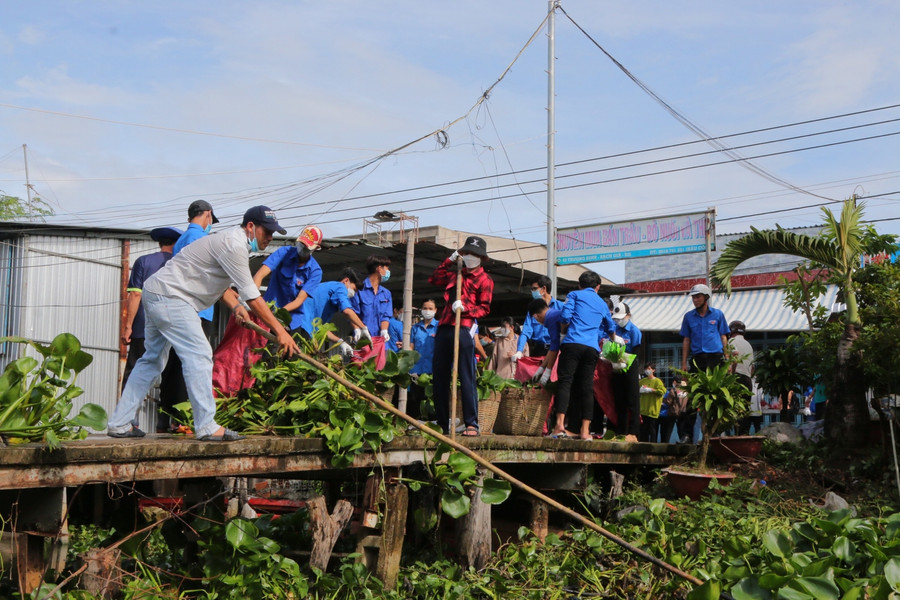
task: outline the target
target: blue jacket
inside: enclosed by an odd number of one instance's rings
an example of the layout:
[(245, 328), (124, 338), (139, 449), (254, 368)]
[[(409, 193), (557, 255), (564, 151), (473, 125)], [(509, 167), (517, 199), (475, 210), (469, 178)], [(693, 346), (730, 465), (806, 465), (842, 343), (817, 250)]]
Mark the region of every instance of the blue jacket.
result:
[(320, 283), (313, 295), (304, 302), (300, 327), (309, 334), (313, 334), (313, 322), (315, 318), (320, 318), (324, 323), (328, 323), (336, 312), (343, 311), (348, 308), (352, 308), (351, 300), (348, 296), (346, 287), (341, 281)]
[(591, 347), (599, 351), (599, 340), (604, 337), (610, 338), (616, 329), (606, 302), (597, 293), (593, 288), (587, 288), (570, 292), (561, 310), (561, 320), (569, 324), (567, 332), (562, 344), (575, 343)]
[(624, 328), (616, 324), (616, 334), (625, 340), (626, 348), (626, 352), (633, 354), (635, 349), (641, 345), (642, 341), (642, 334), (639, 328), (629, 319)]
[(401, 320), (392, 317), (389, 321), (389, 329), (390, 340), (386, 345), (386, 349), (390, 351), (396, 352), (400, 349), (397, 347), (398, 342), (402, 342), (403, 330), (403, 324)]
[[(301, 290), (305, 291), (311, 299), (322, 279), (322, 270), (315, 258), (310, 257), (306, 264), (300, 265), (299, 254), (294, 246), (282, 246), (275, 251), (262, 263), (271, 270), (268, 286), (263, 297), (267, 301), (274, 301), (277, 307), (282, 307), (295, 300)], [(299, 310), (292, 312), (291, 330), (301, 326), (302, 320), (302, 305)]]
[(379, 285), (377, 295), (372, 287), (371, 280), (367, 277), (364, 281), (363, 289), (359, 290), (351, 300), (353, 307), (372, 335), (379, 335), (381, 330), (381, 323), (390, 320), (393, 314), (392, 294), (383, 284)]

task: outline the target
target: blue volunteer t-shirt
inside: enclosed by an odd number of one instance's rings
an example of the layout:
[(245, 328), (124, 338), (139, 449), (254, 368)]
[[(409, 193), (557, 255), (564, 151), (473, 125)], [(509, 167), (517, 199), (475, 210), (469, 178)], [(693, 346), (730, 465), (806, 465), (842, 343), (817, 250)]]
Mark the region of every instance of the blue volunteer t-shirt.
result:
[(388, 321), (393, 317), (393, 305), (391, 292), (383, 284), (379, 285), (377, 295), (374, 290), (370, 280), (368, 276), (364, 281), (363, 289), (359, 290), (352, 299), (352, 307), (369, 330), (372, 335), (379, 335), (381, 330), (381, 322)]
[(388, 351), (398, 352), (399, 348), (397, 343), (402, 342), (403, 330), (403, 324), (401, 320), (392, 317), (389, 322), (388, 332), (389, 331), (390, 340), (385, 346)]
[(544, 316), (544, 322), (543, 326), (547, 334), (548, 343), (548, 351), (558, 351), (561, 343), (561, 311), (557, 309), (549, 309)]
[(634, 349), (641, 345), (642, 339), (642, 334), (640, 330), (633, 322), (629, 320), (624, 327), (616, 325), (616, 334), (624, 340), (626, 345), (625, 352), (632, 354), (634, 353)]
[[(523, 352), (527, 341), (531, 340), (549, 345), (551, 341), (551, 338), (547, 331), (546, 326), (538, 322), (532, 315), (528, 314), (525, 318), (517, 345), (517, 352)], [(549, 304), (549, 308), (557, 310), (561, 309), (563, 303), (557, 299), (553, 298)]]
[(336, 312), (343, 311), (348, 308), (352, 308), (351, 301), (348, 296), (346, 286), (341, 281), (336, 282), (326, 282), (319, 285), (313, 295), (304, 302), (300, 327), (309, 334), (313, 334), (313, 322), (315, 318), (320, 318), (323, 323), (328, 323)]
[(594, 289), (589, 288), (575, 291), (569, 293), (561, 311), (561, 320), (569, 324), (567, 333), (562, 343), (575, 343), (591, 347), (599, 351), (599, 339), (611, 336), (616, 329), (606, 302), (600, 297)]
[(422, 320), (413, 325), (410, 334), (410, 342), (414, 350), (420, 354), (420, 357), (416, 364), (410, 369), (410, 374), (432, 374), (432, 369), (435, 340), (434, 338), (438, 328), (438, 320), (434, 317), (427, 327)]
[(696, 309), (687, 312), (684, 316), (680, 332), (680, 336), (689, 338), (691, 354), (721, 353), (724, 351), (721, 336), (730, 334), (730, 329), (722, 311), (709, 306), (706, 316), (701, 316)]
[[(275, 251), (262, 263), (271, 270), (268, 286), (263, 297), (267, 301), (274, 301), (277, 307), (282, 307), (294, 301), (303, 289), (311, 299), (322, 279), (322, 269), (313, 256), (304, 265), (300, 265), (300, 258), (299, 254), (294, 246), (282, 246)], [(302, 305), (300, 310), (292, 312), (291, 329), (295, 329), (302, 326)]]

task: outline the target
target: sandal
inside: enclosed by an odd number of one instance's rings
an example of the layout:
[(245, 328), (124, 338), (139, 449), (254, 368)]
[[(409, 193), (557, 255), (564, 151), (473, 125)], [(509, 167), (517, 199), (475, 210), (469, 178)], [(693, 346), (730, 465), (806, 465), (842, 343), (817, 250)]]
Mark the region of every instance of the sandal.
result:
[(480, 435), (478, 428), (474, 426), (467, 426), (465, 430), (461, 435), (467, 437), (476, 437)]
[(245, 436), (229, 429), (225, 429), (222, 435), (208, 435), (197, 438), (198, 441), (209, 442), (226, 442), (237, 441), (245, 439)]
[(123, 432), (114, 432), (108, 430), (107, 435), (114, 438), (141, 438), (146, 436), (145, 432), (136, 427), (132, 426), (130, 430)]

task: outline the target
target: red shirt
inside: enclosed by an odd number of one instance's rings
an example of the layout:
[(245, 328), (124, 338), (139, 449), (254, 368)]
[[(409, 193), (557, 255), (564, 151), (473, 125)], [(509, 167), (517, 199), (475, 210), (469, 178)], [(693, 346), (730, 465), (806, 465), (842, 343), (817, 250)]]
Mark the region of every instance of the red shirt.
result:
[[(490, 312), (494, 282), (480, 266), (471, 271), (466, 268), (462, 268), (462, 286), (460, 299), (464, 308), (461, 314), (461, 327), (471, 327), (476, 319), (487, 316)], [(452, 309), (452, 305), (456, 298), (456, 280), (457, 270), (454, 262), (447, 258), (437, 267), (430, 278), (429, 282), (444, 289), (444, 299), (445, 303), (439, 321), (439, 325), (455, 325), (455, 314)]]

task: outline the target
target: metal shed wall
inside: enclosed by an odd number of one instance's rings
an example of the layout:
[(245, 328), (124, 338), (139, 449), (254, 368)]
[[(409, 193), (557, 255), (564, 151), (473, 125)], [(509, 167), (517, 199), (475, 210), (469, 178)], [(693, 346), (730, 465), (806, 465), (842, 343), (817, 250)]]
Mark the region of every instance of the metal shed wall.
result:
[[(14, 283), (8, 293), (16, 296), (12, 312), (16, 318), (10, 322), (9, 333), (46, 343), (60, 333), (67, 332), (74, 334), (80, 341), (84, 350), (93, 355), (93, 363), (79, 375), (77, 384), (86, 392), (74, 402), (74, 412), (87, 402), (99, 404), (111, 414), (118, 399), (118, 380), (122, 365), (119, 358), (120, 292), (124, 238), (28, 234), (18, 238), (11, 247), (12, 240), (4, 241), (4, 253), (12, 251), (17, 260), (5, 261), (0, 276), (11, 277)], [(158, 250), (158, 244), (146, 239), (130, 239), (129, 267), (138, 256)], [(12, 346), (2, 358), (3, 365), (19, 356), (23, 349)], [(140, 416), (141, 422), (146, 423), (155, 406), (148, 402)]]

